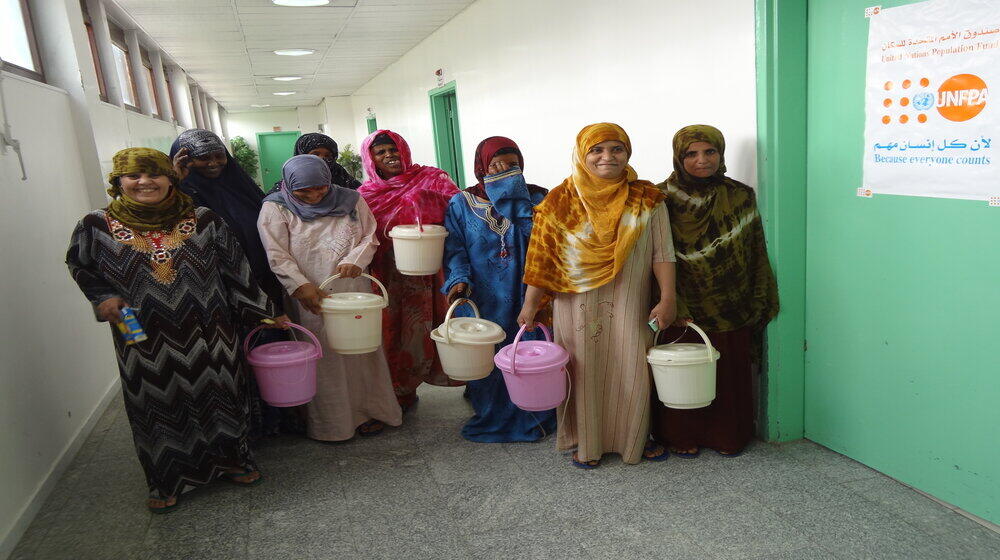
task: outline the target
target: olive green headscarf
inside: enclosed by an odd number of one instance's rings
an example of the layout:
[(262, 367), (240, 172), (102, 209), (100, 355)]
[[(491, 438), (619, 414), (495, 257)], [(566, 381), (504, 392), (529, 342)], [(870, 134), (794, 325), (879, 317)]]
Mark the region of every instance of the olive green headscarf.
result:
[[(719, 129), (706, 125), (692, 125), (678, 130), (673, 140), (673, 159), (674, 171), (666, 181), (658, 185), (665, 193), (677, 259), (677, 286), (680, 316), (691, 317), (696, 324), (712, 332), (726, 332), (749, 326), (763, 326), (777, 314), (779, 308), (776, 281), (769, 263), (761, 219), (757, 210), (754, 191), (750, 187), (725, 176), (725, 140)], [(720, 169), (710, 178), (697, 178), (684, 171), (683, 158), (693, 142), (707, 142), (718, 150), (720, 157)]]
[[(131, 229), (140, 231), (169, 230), (178, 222), (192, 213), (194, 206), (192, 199), (176, 188), (177, 178), (167, 155), (155, 149), (137, 147), (120, 150), (112, 158), (112, 170), (107, 177), (111, 187), (106, 190), (114, 200), (109, 204), (107, 211), (109, 215)], [(135, 201), (124, 194), (117, 180), (122, 176), (134, 173), (144, 173), (169, 176), (171, 180), (171, 188), (166, 198), (157, 204), (146, 204)]]

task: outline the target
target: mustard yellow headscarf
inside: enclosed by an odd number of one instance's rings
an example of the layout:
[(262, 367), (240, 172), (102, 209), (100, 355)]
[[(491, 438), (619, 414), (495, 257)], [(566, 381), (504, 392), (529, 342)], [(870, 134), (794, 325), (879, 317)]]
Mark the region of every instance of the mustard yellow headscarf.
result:
[[(169, 230), (178, 222), (192, 213), (194, 206), (192, 199), (186, 194), (176, 189), (177, 177), (167, 155), (155, 149), (137, 147), (120, 150), (112, 157), (112, 170), (108, 176), (109, 187), (106, 192), (114, 199), (109, 205), (107, 211), (109, 215), (131, 229), (140, 231)], [(125, 195), (118, 183), (118, 177), (135, 173), (145, 173), (169, 176), (172, 184), (167, 197), (159, 203), (150, 205), (138, 202)]]
[(526, 259), (524, 283), (554, 292), (581, 293), (597, 288), (613, 280), (628, 259), (637, 240), (643, 232), (656, 205), (663, 200), (663, 194), (650, 182), (637, 179), (635, 171), (629, 165), (619, 178), (603, 179), (592, 174), (585, 165), (586, 154), (593, 146), (611, 140), (623, 142), (629, 155), (632, 151), (629, 137), (621, 127), (612, 123), (598, 123), (586, 127), (578, 134), (574, 154), (572, 175), (551, 191), (535, 209), (533, 228)]

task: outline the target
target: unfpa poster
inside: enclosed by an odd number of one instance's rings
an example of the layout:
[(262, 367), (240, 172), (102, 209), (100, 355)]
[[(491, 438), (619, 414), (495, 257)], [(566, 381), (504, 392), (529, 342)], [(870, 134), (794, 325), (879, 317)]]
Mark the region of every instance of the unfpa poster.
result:
[(991, 100), (990, 87), (1000, 88), (1000, 0), (930, 0), (897, 7), (871, 10), (867, 64), (865, 145), (862, 195), (868, 196), (872, 193), (983, 200), (1000, 195), (1000, 97)]

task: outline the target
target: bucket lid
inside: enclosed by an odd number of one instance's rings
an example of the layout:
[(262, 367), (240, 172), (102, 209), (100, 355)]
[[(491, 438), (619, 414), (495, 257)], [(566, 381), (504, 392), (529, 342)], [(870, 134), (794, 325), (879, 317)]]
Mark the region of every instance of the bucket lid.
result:
[(443, 238), (448, 236), (448, 231), (444, 226), (436, 225), (423, 225), (423, 231), (420, 231), (419, 226), (415, 224), (409, 225), (397, 225), (390, 230), (388, 236), (394, 238), (410, 239), (431, 238)]
[[(561, 369), (569, 360), (569, 353), (562, 347), (555, 343), (544, 341), (520, 341), (517, 347), (517, 356), (516, 373), (537, 373), (553, 369)], [(513, 343), (502, 348), (495, 357), (494, 362), (503, 370), (510, 372)]]
[(341, 313), (374, 309), (380, 309), (386, 307), (385, 299), (381, 296), (376, 294), (359, 292), (344, 292), (332, 294), (322, 300), (321, 307), (323, 312), (336, 313)]
[[(452, 343), (471, 344), (495, 344), (503, 341), (506, 337), (505, 331), (496, 323), (483, 319), (472, 317), (460, 317), (449, 320), (449, 338)], [(431, 333), (433, 340), (443, 342), (444, 338), (442, 330), (445, 324), (441, 324)]]
[[(674, 343), (656, 346), (650, 349), (647, 355), (647, 361), (654, 365), (687, 365), (709, 363), (708, 354), (705, 343)], [(714, 360), (718, 360), (721, 355), (718, 350), (713, 349)]]
[(251, 350), (247, 358), (252, 365), (261, 366), (276, 366), (287, 365), (316, 358), (316, 348), (312, 342), (300, 341), (279, 341), (261, 345)]

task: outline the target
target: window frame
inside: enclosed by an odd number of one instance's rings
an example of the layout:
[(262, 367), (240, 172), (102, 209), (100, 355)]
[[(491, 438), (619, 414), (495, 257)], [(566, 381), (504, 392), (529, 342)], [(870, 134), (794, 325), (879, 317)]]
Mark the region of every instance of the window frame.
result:
[(148, 77), (148, 84), (150, 91), (153, 104), (152, 116), (161, 120), (166, 120), (163, 116), (163, 110), (156, 86), (156, 82), (152, 66), (151, 58), (149, 56), (149, 50), (140, 44), (140, 57), (142, 61), (146, 76)]
[(101, 59), (98, 50), (96, 38), (91, 17), (85, 0), (80, 0), (80, 4), (82, 12), (84, 25), (88, 38), (90, 49), (99, 87), (99, 98), (105, 102), (109, 102), (107, 90), (107, 84), (102, 67)]
[[(127, 84), (119, 84), (122, 89), (129, 85), (132, 94), (132, 99), (137, 103), (141, 102), (136, 85), (136, 73), (132, 64), (127, 43), (125, 39), (123, 29), (109, 19), (108, 22), (111, 38), (112, 50), (116, 47), (124, 53), (125, 69), (130, 82)], [(125, 108), (141, 114), (141, 109), (136, 105), (128, 103), (122, 95), (122, 103)], [(117, 60), (115, 64), (117, 67)]]
[(164, 67), (164, 79), (167, 92), (168, 100), (171, 111), (173, 117), (171, 122), (176, 125), (179, 121), (174, 98), (174, 93), (170, 77), (170, 73)]
[(29, 6), (27, 0), (18, 0), (20, 5), (23, 23), (29, 48), (33, 63), (38, 70), (33, 70), (4, 60), (3, 64), (0, 66), (0, 70), (33, 80), (45, 83), (44, 69), (38, 47), (37, 38), (32, 20)]

